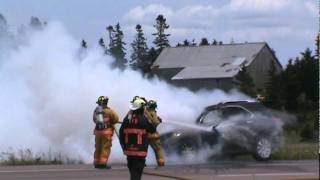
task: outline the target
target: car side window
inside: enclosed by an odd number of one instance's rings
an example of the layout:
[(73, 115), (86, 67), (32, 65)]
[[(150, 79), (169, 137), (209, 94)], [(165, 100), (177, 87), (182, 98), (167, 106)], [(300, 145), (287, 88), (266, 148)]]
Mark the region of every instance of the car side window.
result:
[(235, 116), (251, 116), (251, 113), (244, 109), (240, 107), (225, 107), (221, 109), (223, 119), (228, 119)]
[(215, 126), (219, 124), (222, 120), (222, 112), (218, 109), (214, 110), (212, 110), (205, 113), (201, 116), (200, 121), (203, 124), (207, 126)]

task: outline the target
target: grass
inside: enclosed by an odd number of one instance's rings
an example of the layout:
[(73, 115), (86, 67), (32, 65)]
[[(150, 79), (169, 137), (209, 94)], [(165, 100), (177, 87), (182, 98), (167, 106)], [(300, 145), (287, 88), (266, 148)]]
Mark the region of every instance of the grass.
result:
[[(300, 141), (302, 140), (298, 134), (298, 133), (294, 132), (290, 132), (290, 133), (287, 132), (284, 137), (283, 142), (283, 143), (280, 148), (274, 151), (271, 157), (271, 160), (318, 160), (319, 158), (319, 146), (318, 142), (314, 141), (304, 142), (306, 141)], [(249, 155), (243, 155), (245, 156), (240, 156), (236, 158), (239, 160), (253, 160), (253, 158)]]
[(60, 153), (54, 153), (50, 150), (46, 153), (36, 153), (38, 154), (33, 153), (31, 149), (20, 149), (16, 151), (9, 149), (9, 150), (5, 152), (1, 152), (0, 157), (0, 165), (49, 165), (58, 164), (82, 164), (84, 163), (80, 160), (71, 159), (65, 156), (64, 156)]
[(294, 143), (292, 144), (286, 144), (273, 154), (272, 157), (273, 160), (306, 160), (319, 159), (318, 144), (316, 143)]
[(319, 144), (315, 140), (307, 142), (306, 141), (302, 141), (301, 137), (299, 136), (297, 132), (286, 132), (284, 138), (283, 145), (272, 155), (272, 159), (277, 160), (304, 160), (319, 159)]

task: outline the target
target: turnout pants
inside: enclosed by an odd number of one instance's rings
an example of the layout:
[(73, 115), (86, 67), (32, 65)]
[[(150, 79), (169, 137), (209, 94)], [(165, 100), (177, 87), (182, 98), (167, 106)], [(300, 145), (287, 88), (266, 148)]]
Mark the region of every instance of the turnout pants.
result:
[(112, 142), (112, 135), (95, 134), (95, 146), (94, 159), (94, 163), (95, 167), (101, 168), (106, 167), (111, 150)]
[(141, 180), (141, 178), (145, 164), (146, 159), (141, 157), (133, 157), (127, 156), (127, 166), (129, 170), (130, 174), (130, 180)]
[(164, 151), (163, 149), (159, 138), (155, 138), (157, 139), (150, 139), (150, 144), (152, 148), (154, 151), (156, 158), (158, 166), (164, 166), (165, 162), (165, 158)]

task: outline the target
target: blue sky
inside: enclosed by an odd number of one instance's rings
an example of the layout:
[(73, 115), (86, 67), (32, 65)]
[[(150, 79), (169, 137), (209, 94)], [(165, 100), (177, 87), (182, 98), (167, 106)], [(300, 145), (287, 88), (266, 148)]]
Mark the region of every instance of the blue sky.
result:
[(232, 39), (236, 42), (242, 42), (246, 41), (250, 42), (265, 41), (275, 50), (278, 58), (283, 65), (287, 64), (288, 59), (296, 56), (307, 47), (314, 49), (315, 37), (319, 29), (318, 8), (317, 0), (221, 0), (217, 1), (209, 0), (98, 0), (47, 0), (43, 1), (37, 0), (0, 0), (0, 13), (4, 15), (12, 29), (15, 29), (22, 24), (28, 24), (31, 16), (36, 16), (45, 21), (59, 21), (63, 23), (71, 34), (80, 41), (83, 38), (88, 41), (89, 46), (97, 43), (98, 39), (102, 37), (106, 38), (105, 27), (110, 24), (114, 25), (119, 21), (125, 33), (125, 41), (129, 44), (133, 39), (135, 32), (134, 28), (136, 24), (140, 23), (143, 27), (150, 46), (153, 39), (151, 33), (155, 31), (152, 26), (157, 15), (161, 13), (166, 17), (170, 28), (169, 33), (171, 33), (170, 40), (171, 44), (175, 45), (185, 39), (195, 39), (198, 43), (202, 37), (206, 37), (211, 41), (215, 39), (229, 43)]

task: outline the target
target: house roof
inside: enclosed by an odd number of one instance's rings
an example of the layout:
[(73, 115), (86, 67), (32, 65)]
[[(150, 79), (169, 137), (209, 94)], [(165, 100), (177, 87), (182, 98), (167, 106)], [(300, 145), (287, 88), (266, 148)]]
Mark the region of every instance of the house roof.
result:
[(186, 79), (209, 78), (223, 78), (232, 77), (237, 74), (239, 70), (241, 65), (248, 65), (254, 60), (256, 56), (260, 51), (266, 44), (264, 41), (260, 43), (247, 43), (235, 44), (213, 45), (207, 46), (185, 47), (177, 47), (165, 48), (161, 53), (154, 63), (152, 67), (165, 68), (183, 68), (179, 73), (175, 75), (172, 79)]
[(227, 78), (235, 76), (235, 75), (239, 72), (240, 68), (232, 66), (228, 66), (220, 68), (219, 67), (211, 66), (198, 66), (194, 67), (186, 67), (173, 77), (171, 78), (172, 80), (189, 79), (194, 79), (215, 78)]

